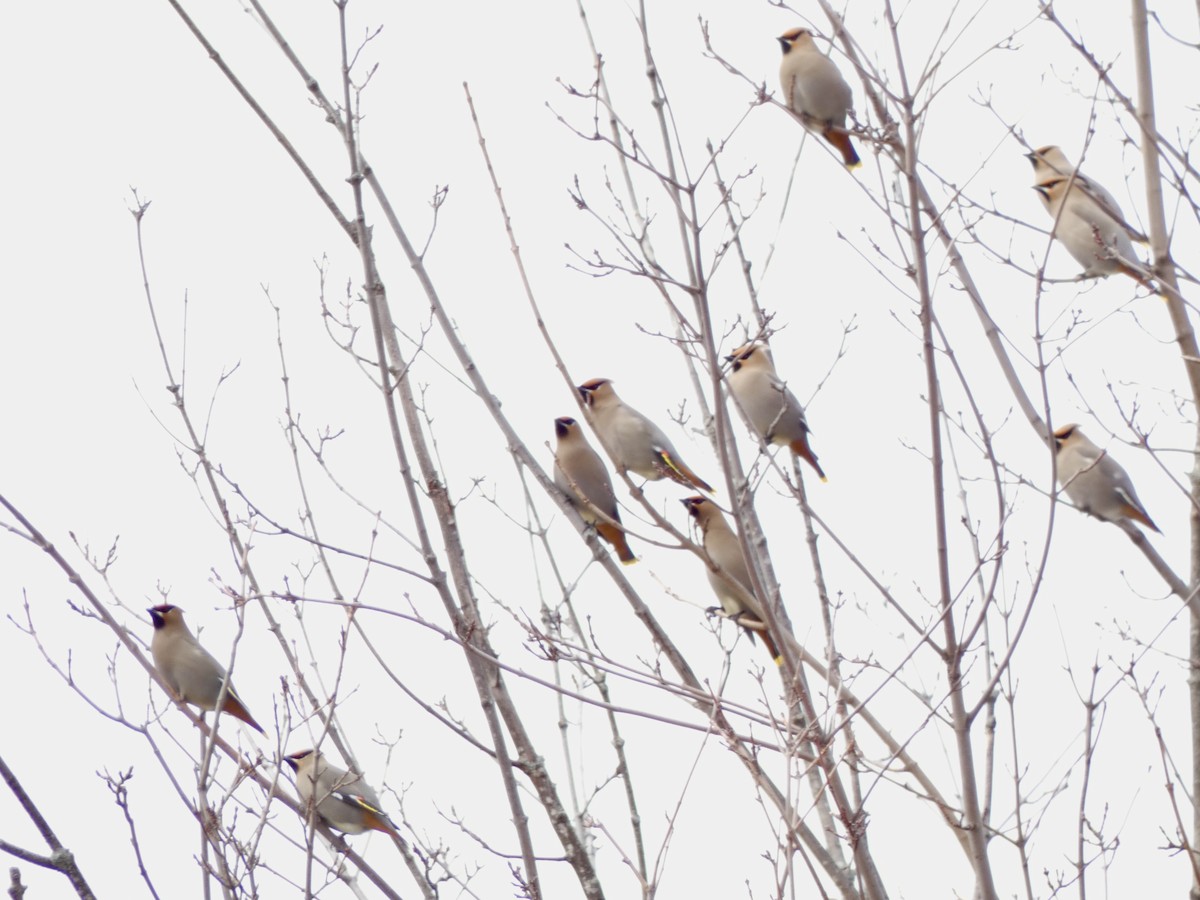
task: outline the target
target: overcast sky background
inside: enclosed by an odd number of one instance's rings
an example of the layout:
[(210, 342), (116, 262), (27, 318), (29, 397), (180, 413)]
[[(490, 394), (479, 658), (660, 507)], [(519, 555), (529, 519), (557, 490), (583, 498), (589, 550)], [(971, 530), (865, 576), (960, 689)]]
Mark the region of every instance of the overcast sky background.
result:
[[(188, 399), (225, 474), (275, 517), (298, 528), (297, 488), (281, 429), (284, 407), (272, 301), (279, 306), (293, 403), (307, 428), (340, 431), (327, 459), (348, 492), (412, 534), (378, 399), (364, 376), (330, 340), (321, 313), (318, 262), (326, 259), (325, 299), (337, 304), (362, 283), (353, 250), (282, 152), (165, 3), (97, 4), (18, 4), (0, 32), (0, 65), (11, 90), (4, 173), (5, 326), (0, 329), (0, 490), (82, 568), (71, 535), (100, 555), (120, 537), (109, 583), (119, 617), (148, 641), (146, 607), (169, 598), (220, 658), (236, 630), (221, 583), (242, 589), (225, 537), (188, 473), (138, 270), (132, 188), (152, 203), (144, 223), (149, 277), (174, 366), (186, 350)], [(575, 272), (572, 253), (614, 255), (611, 239), (569, 196), (575, 182), (606, 217), (605, 177), (618, 178), (612, 150), (573, 135), (557, 115), (590, 132), (593, 108), (561, 87), (592, 83), (592, 62), (574, 4), (539, 2), (512, 7), (473, 2), (453, 4), (352, 3), (352, 35), (383, 24), (359, 65), (379, 64), (363, 100), (363, 149), (415, 240), (430, 232), (434, 190), (450, 186), (425, 262), (460, 333), (518, 431), (548, 465), (554, 418), (577, 410), (532, 324), (470, 121), (461, 82), (469, 83), (541, 308), (575, 381), (609, 376), (625, 400), (663, 423), (695, 470), (716, 484), (718, 466), (705, 438), (668, 422), (668, 409), (696, 409), (658, 294), (643, 280)], [(874, 201), (899, 189), (865, 146), (865, 166), (851, 177), (811, 138), (793, 166), (803, 133), (780, 108), (754, 107), (720, 157), (723, 175), (743, 174), (742, 203), (762, 202), (743, 232), (764, 306), (776, 313), (775, 363), (807, 407), (828, 484), (809, 483), (813, 506), (883, 583), (915, 607), (936, 593), (924, 378), (915, 308), (890, 229)], [(1014, 664), (1028, 796), (1044, 814), (1030, 849), (1037, 896), (1073, 855), (1082, 703), (1093, 662), (1105, 692), (1132, 658), (1174, 764), (1187, 772), (1186, 618), (1121, 532), (1060, 506), (1045, 584)], [(977, 240), (1031, 270), (1045, 255), (1046, 235), (995, 216), (958, 238), (1015, 358), (1035, 359), (1035, 334), (1045, 332), (1054, 421), (1078, 421), (1127, 468), (1163, 534), (1152, 542), (1186, 576), (1190, 408), (1164, 305), (1120, 278), (1093, 285), (1052, 284), (1036, 306), (1033, 281), (977, 246)], [(1095, 125), (1085, 171), (1113, 191), (1134, 221), (1145, 211), (1138, 152), (1121, 139), (1130, 121), (1092, 98), (1096, 79), (1030, 4), (991, 3), (961, 10), (949, 32), (965, 31), (945, 65), (920, 145), (925, 166), (1000, 214), (1047, 228), (1014, 127), (1033, 147), (1056, 142), (1075, 160)], [(195, 827), (138, 735), (97, 715), (47, 669), (30, 638), (4, 622), (0, 658), (11, 687), (0, 749), (103, 897), (142, 892), (122, 821), (96, 771), (135, 768), (130, 800), (152, 876), (163, 896), (197, 896)], [(773, 816), (720, 739), (632, 716), (622, 718), (652, 857), (675, 816), (659, 897), (770, 896)], [(456, 867), (485, 863), (472, 887), (482, 898), (512, 895), (510, 873), (452, 825), (455, 814), (503, 852), (517, 852), (493, 765), (402, 696), (361, 648), (348, 654), (339, 710), (360, 762), (428, 839), (450, 841)], [(436, 332), (415, 367), (496, 643), (509, 664), (552, 679), (507, 608), (538, 620), (538, 602), (558, 600), (551, 571), (513, 519), (525, 521), (524, 492), (502, 438), (458, 376)], [(753, 104), (754, 90), (706, 57), (697, 17), (707, 20), (716, 50), (755, 81), (777, 89), (778, 34), (804, 21), (795, 11), (710, 1), (649, 3), (653, 43), (692, 174)], [(1131, 689), (1109, 693), (1089, 808), (1121, 846), (1096, 889), (1113, 897), (1182, 895), (1189, 869), (1164, 847), (1175, 829), (1153, 728)], [(1003, 597), (1026, 597), (1045, 539), (1050, 458), (1014, 408), (968, 302), (933, 252), (937, 311), (992, 430), (1010, 481)], [(19, 621), (27, 599), (46, 650), (111, 709), (106, 658), (116, 652), (121, 699), (134, 721), (165, 701), (102, 627), (69, 611), (76, 594), (43, 553), (10, 535), (0, 541), (0, 604)], [(349, 211), (344, 150), (262, 28), (236, 2), (188, 10)], [(894, 897), (969, 896), (972, 873), (937, 818), (883, 785), (871, 819), (874, 853)], [(701, 610), (714, 602), (696, 558), (649, 544), (652, 528), (626, 512), (641, 562), (626, 573), (701, 671), (717, 683), (725, 660)], [(414, 623), (375, 616), (369, 625), (402, 681), (478, 729), (478, 704), (456, 646)], [(842, 653), (889, 671), (903, 662), (913, 637), (824, 538)], [(796, 636), (816, 652), (824, 642), (799, 518), (770, 480), (758, 499)], [(598, 4), (587, 7), (619, 110), (660, 157), (632, 9)], [(635, 666), (655, 656), (650, 640), (601, 571), (590, 569), (576, 597), (603, 650)], [(331, 3), (277, 4), (278, 24), (329, 94), (338, 95), (337, 23)], [(1194, 52), (1153, 32), (1160, 128), (1167, 135), (1195, 133)], [(240, 693), (265, 726), (279, 701), (283, 661), (252, 606), (236, 670)], [(1062, 1), (1054, 7), (1133, 93), (1127, 13)], [(417, 580), (343, 561), (344, 591), (448, 625), (434, 595)], [(920, 703), (893, 683), (881, 708), (957, 797), (949, 731), (922, 724)], [(399, 327), (414, 337), (428, 324), (428, 304), (372, 206), (377, 254)], [(328, 585), (301, 580), (312, 555), (295, 543), (258, 534), (252, 553), (265, 588), (330, 596)], [(367, 550), (376, 521), (307, 467), (328, 541)], [(610, 737), (598, 712), (569, 705), (582, 793), (611, 770)], [(714, 277), (711, 300), (726, 352), (741, 341), (748, 304), (732, 259)], [(985, 460), (955, 434), (972, 516), (992, 536), (997, 517)], [(750, 673), (766, 656), (739, 640), (725, 694), (738, 702), (779, 705), (773, 672), (762, 689)], [(880, 5), (851, 3), (846, 23), (866, 54), (895, 75)], [(916, 68), (942, 29), (940, 3), (905, 8), (899, 37)], [(535, 496), (567, 579), (579, 577), (590, 555), (546, 497)], [(680, 272), (667, 196), (648, 179), (639, 183), (665, 264)], [(620, 683), (615, 702), (701, 725), (696, 710), (659, 692)], [(559, 749), (552, 696), (514, 678), (545, 754)], [(305, 613), (315, 657), (333, 665), (342, 613), (314, 607)], [(41, 852), (36, 834), (7, 792), (0, 794), (0, 837)], [(384, 841), (353, 841), (405, 896), (416, 892)], [(1108, 437), (1126, 437), (1117, 400), (1151, 430), (1159, 461)], [(620, 790), (608, 784), (591, 811), (619, 836), (628, 837)], [(995, 823), (1011, 827), (1011, 756), (998, 752)], [(634, 896), (615, 847), (597, 835), (611, 896)], [(945, 672), (917, 657), (906, 671), (908, 689), (941, 695)], [(419, 554), (385, 526), (373, 552), (421, 571)], [(1194, 269), (1195, 218), (1171, 207), (1180, 261)], [(1004, 896), (1021, 891), (1013, 852), (996, 840), (993, 863)], [(66, 896), (63, 879), (21, 864), (32, 897)], [(682, 528), (681, 489), (659, 483), (647, 493)], [(1195, 12), (1161, 9), (1168, 31), (1194, 42)], [(575, 896), (574, 878), (546, 862), (547, 897)], [(974, 591), (961, 525), (955, 527), (955, 581)], [(948, 411), (969, 418), (967, 402), (941, 360)], [(161, 723), (189, 748), (197, 741), (181, 714), (167, 708)], [(530, 801), (541, 854), (562, 852)], [(1071, 278), (1077, 264), (1054, 246), (1047, 274)], [(282, 747), (290, 752), (312, 743), (302, 726)], [(291, 609), (279, 607), (292, 639), (302, 639)], [(1020, 372), (1035, 399), (1042, 392), (1028, 363)], [(178, 779), (190, 781), (186, 756), (174, 750)], [(548, 760), (565, 795), (564, 762)], [(265, 898), (291, 891), (267, 878)]]

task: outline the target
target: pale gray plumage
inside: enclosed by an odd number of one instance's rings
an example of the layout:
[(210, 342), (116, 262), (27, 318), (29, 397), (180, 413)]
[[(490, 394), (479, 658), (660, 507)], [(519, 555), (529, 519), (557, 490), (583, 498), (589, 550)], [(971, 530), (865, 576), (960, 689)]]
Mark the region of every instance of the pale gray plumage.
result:
[[(584, 521), (595, 526), (598, 533), (613, 546), (622, 562), (628, 564), (637, 561), (629, 547), (624, 530), (619, 526), (620, 516), (610, 476), (600, 456), (587, 441), (578, 422), (569, 416), (555, 419), (556, 441), (554, 482), (574, 503)], [(602, 521), (591, 506), (595, 507), (614, 522)]]
[(295, 771), (297, 788), (301, 800), (306, 804), (315, 803), (316, 812), (329, 827), (348, 834), (359, 834), (370, 829), (396, 835), (396, 828), (381, 809), (379, 800), (373, 789), (358, 775), (332, 765), (316, 750), (304, 750), (284, 757), (284, 761)]
[(1117, 522), (1125, 518), (1140, 522), (1155, 531), (1160, 532), (1142, 505), (1127, 473), (1108, 453), (1089, 440), (1076, 425), (1071, 424), (1054, 431), (1057, 477), (1065, 493), (1079, 509), (1105, 521)]
[(736, 402), (745, 413), (759, 437), (768, 443), (786, 446), (810, 464), (824, 482), (826, 477), (810, 446), (808, 436), (810, 431), (802, 405), (778, 376), (768, 350), (763, 344), (751, 343), (739, 348), (726, 358), (731, 364), (731, 372), (728, 379), (730, 390)]
[[(767, 622), (762, 608), (751, 587), (753, 582), (737, 535), (730, 527), (722, 512), (712, 501), (700, 496), (692, 496), (681, 501), (695, 520), (702, 536), (702, 545), (707, 557), (720, 568), (720, 572), (706, 567), (709, 582), (726, 615), (745, 626), (745, 619), (758, 623)], [(773, 660), (778, 662), (781, 658), (776, 644), (769, 632), (746, 627), (748, 633), (761, 637)]]
[(688, 468), (668, 438), (653, 422), (621, 400), (608, 379), (598, 378), (586, 382), (578, 387), (580, 395), (591, 410), (593, 425), (601, 441), (612, 456), (619, 470), (633, 472), (649, 480), (657, 480), (664, 477), (709, 492), (714, 489)]
[(783, 51), (780, 74), (784, 103), (799, 116), (806, 127), (821, 134), (842, 154), (844, 164), (850, 168), (858, 167), (860, 160), (846, 131), (847, 116), (853, 105), (852, 91), (833, 61), (818, 49), (811, 32), (797, 27), (786, 32), (778, 38)]
[(1113, 195), (1095, 182), (1077, 173), (1072, 177), (1073, 168), (1058, 147), (1049, 144), (1027, 155), (1034, 167), (1035, 177), (1034, 188), (1050, 216), (1058, 221), (1053, 235), (1084, 268), (1084, 275), (1088, 277), (1105, 276), (1120, 271), (1145, 284), (1146, 279), (1131, 266), (1141, 265), (1131, 240), (1131, 231)]
[(1146, 237), (1134, 228), (1124, 216), (1114, 195), (1105, 188), (1075, 168), (1066, 157), (1060, 147), (1053, 145), (1038, 148), (1025, 156), (1033, 164), (1036, 185), (1057, 176), (1069, 177), (1074, 173), (1074, 185), (1092, 197), (1103, 207), (1105, 211), (1121, 224), (1133, 241), (1143, 243), (1147, 241)]
[[(172, 605), (164, 604), (149, 609), (154, 628), (151, 644), (151, 654), (159, 674), (180, 699), (207, 711), (212, 711), (215, 707), (226, 677), (225, 669), (196, 639), (184, 621), (182, 609)], [(265, 735), (262, 728), (253, 718), (230, 684), (225, 696), (222, 711), (234, 716)]]

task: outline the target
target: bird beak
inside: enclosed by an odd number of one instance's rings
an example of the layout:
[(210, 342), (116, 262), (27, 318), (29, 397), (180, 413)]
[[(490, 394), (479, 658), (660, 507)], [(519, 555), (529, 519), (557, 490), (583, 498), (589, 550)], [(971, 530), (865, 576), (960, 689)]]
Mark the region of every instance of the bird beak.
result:
[(1031, 152), (1024, 154), (1025, 158), (1029, 160), (1032, 163), (1036, 163), (1038, 158), (1038, 154), (1032, 150)]
[(294, 759), (290, 756), (283, 757), (283, 761), (289, 765), (295, 773), (298, 769), (298, 761)]
[(781, 46), (783, 53), (787, 53), (791, 45), (788, 40), (782, 37), (777, 38), (777, 39)]

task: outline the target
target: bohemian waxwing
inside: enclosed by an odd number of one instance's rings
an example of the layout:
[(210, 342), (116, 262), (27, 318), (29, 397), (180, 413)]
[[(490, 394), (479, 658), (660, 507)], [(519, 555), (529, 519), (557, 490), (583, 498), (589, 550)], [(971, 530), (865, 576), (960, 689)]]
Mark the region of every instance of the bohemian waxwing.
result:
[(646, 417), (623, 402), (616, 393), (609, 379), (597, 378), (586, 382), (576, 388), (591, 411), (595, 430), (620, 471), (631, 471), (649, 480), (659, 480), (665, 476), (674, 481), (711, 493), (714, 489), (689, 469), (664, 433)]
[(1140, 522), (1156, 532), (1161, 533), (1142, 505), (1125, 470), (1105, 451), (1090, 441), (1075, 424), (1068, 424), (1054, 431), (1057, 477), (1065, 492), (1079, 510), (1111, 523), (1127, 518)]
[(827, 480), (809, 444), (809, 431), (803, 407), (783, 381), (778, 378), (767, 347), (757, 343), (749, 343), (739, 348), (725, 358), (733, 365), (728, 380), (731, 393), (748, 418), (761, 439), (768, 443), (787, 446), (798, 456), (807, 461), (823, 481)]
[(856, 168), (861, 162), (846, 130), (847, 117), (853, 102), (851, 89), (832, 60), (818, 49), (811, 32), (801, 27), (786, 32), (778, 38), (783, 52), (780, 74), (784, 102), (801, 120), (805, 127), (820, 134), (842, 154), (844, 163), (850, 169)]
[(1057, 220), (1054, 236), (1084, 268), (1084, 277), (1105, 276), (1118, 271), (1126, 274), (1151, 289), (1155, 288), (1134, 266), (1140, 263), (1131, 241), (1131, 235), (1140, 240), (1140, 235), (1128, 225), (1113, 195), (1101, 186), (1077, 172), (1072, 180), (1073, 168), (1058, 146), (1048, 145), (1026, 155), (1034, 167), (1035, 179), (1034, 188), (1051, 218)]
[(1033, 165), (1036, 185), (1056, 175), (1069, 177), (1074, 173), (1076, 178), (1073, 187), (1078, 187), (1093, 198), (1116, 220), (1122, 225), (1134, 242), (1148, 243), (1146, 236), (1133, 227), (1124, 217), (1116, 199), (1107, 189), (1076, 170), (1059, 147), (1054, 145), (1048, 145), (1039, 148), (1025, 155)]
[(313, 750), (303, 750), (285, 756), (284, 760), (295, 772), (298, 793), (303, 804), (315, 804), (316, 812), (329, 827), (345, 833), (357, 835), (369, 830), (375, 830), (399, 837), (395, 826), (381, 809), (376, 792), (358, 775), (336, 767), (327, 762), (320, 752)]
[[(165, 603), (149, 609), (154, 628), (151, 644), (151, 653), (158, 673), (181, 700), (194, 705), (205, 711), (213, 711), (226, 676), (225, 670), (210, 653), (201, 646), (184, 621), (182, 609)], [(230, 683), (223, 702), (222, 711), (231, 714), (261, 733), (266, 733), (250, 714)]]
[(742, 625), (749, 635), (760, 637), (774, 662), (781, 665), (782, 659), (777, 645), (767, 629), (759, 630), (751, 625), (765, 624), (765, 618), (760, 603), (751, 590), (752, 581), (738, 537), (730, 527), (721, 511), (709, 500), (701, 496), (692, 496), (681, 501), (695, 520), (701, 533), (703, 549), (711, 561), (720, 567), (720, 573), (706, 566), (709, 582), (726, 616)]
[[(597, 531), (616, 551), (623, 564), (634, 564), (638, 560), (629, 547), (624, 530), (620, 526), (620, 517), (610, 477), (599, 455), (587, 441), (577, 421), (569, 416), (555, 419), (556, 443), (554, 481), (578, 510), (584, 521), (595, 526)], [(613, 521), (601, 521), (592, 506)]]

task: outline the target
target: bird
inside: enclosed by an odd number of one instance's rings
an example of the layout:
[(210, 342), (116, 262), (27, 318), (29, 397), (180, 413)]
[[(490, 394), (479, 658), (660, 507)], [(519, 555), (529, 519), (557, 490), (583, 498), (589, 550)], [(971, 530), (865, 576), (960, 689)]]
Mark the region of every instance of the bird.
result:
[(319, 751), (308, 749), (287, 755), (282, 759), (295, 771), (297, 788), (301, 800), (305, 805), (314, 804), (317, 813), (326, 825), (343, 833), (357, 835), (369, 830), (375, 830), (400, 838), (396, 827), (381, 809), (376, 793), (359, 774), (348, 772), (330, 764)]
[(761, 439), (768, 443), (787, 446), (814, 469), (823, 483), (828, 480), (809, 444), (809, 428), (803, 407), (776, 373), (769, 351), (761, 343), (751, 342), (739, 348), (726, 358), (731, 364), (732, 370), (728, 378), (730, 391)]
[(711, 493), (715, 490), (687, 466), (665, 434), (649, 419), (623, 402), (613, 389), (611, 381), (605, 378), (596, 378), (579, 385), (577, 389), (585, 403), (591, 411), (594, 429), (621, 472), (631, 471), (651, 481), (666, 477), (681, 484)]
[(782, 658), (777, 644), (765, 626), (766, 621), (761, 605), (751, 589), (752, 580), (738, 537), (730, 527), (723, 514), (711, 500), (699, 495), (686, 498), (681, 501), (697, 524), (701, 533), (703, 549), (711, 562), (719, 566), (720, 571), (707, 567), (708, 579), (725, 615), (741, 625), (751, 637), (759, 635), (775, 664), (782, 664)]
[(1130, 239), (1145, 240), (1142, 236), (1128, 225), (1113, 195), (1101, 186), (1076, 171), (1058, 146), (1046, 145), (1026, 155), (1034, 167), (1035, 182), (1033, 186), (1050, 216), (1057, 221), (1053, 235), (1084, 268), (1083, 277), (1098, 277), (1118, 272), (1125, 273), (1153, 291), (1154, 287), (1136, 268), (1141, 264)]
[[(157, 672), (181, 701), (195, 705), (205, 712), (214, 710), (223, 684), (227, 679), (225, 669), (196, 639), (184, 621), (182, 609), (169, 603), (148, 608), (154, 628), (151, 644), (151, 653)], [(230, 682), (227, 689), (221, 711), (232, 715), (265, 735), (265, 731), (252, 717)]]
[(1074, 185), (1092, 197), (1124, 227), (1133, 241), (1139, 243), (1148, 243), (1148, 238), (1134, 227), (1125, 219), (1115, 198), (1108, 190), (1079, 171), (1068, 160), (1060, 147), (1053, 145), (1046, 145), (1024, 155), (1034, 167), (1035, 184), (1057, 175), (1070, 177), (1074, 172), (1075, 180)]
[(1054, 431), (1057, 478), (1066, 494), (1080, 510), (1105, 521), (1116, 523), (1125, 518), (1139, 522), (1158, 533), (1162, 532), (1152, 520), (1139, 499), (1127, 473), (1107, 452), (1090, 441), (1076, 424), (1068, 424)]
[[(587, 441), (577, 421), (571, 417), (565, 416), (555, 419), (556, 444), (554, 481), (576, 508), (585, 522), (595, 526), (597, 532), (613, 547), (622, 563), (628, 565), (638, 561), (629, 547), (624, 529), (620, 525), (620, 518), (611, 479), (599, 455)], [(613, 521), (602, 520), (594, 510), (598, 510)]]
[(820, 134), (841, 153), (845, 165), (850, 169), (860, 166), (861, 161), (851, 141), (846, 128), (847, 117), (853, 102), (851, 89), (832, 60), (818, 49), (811, 31), (803, 28), (794, 28), (777, 37), (784, 53), (780, 68), (780, 77), (785, 105), (796, 114), (807, 128)]

